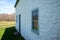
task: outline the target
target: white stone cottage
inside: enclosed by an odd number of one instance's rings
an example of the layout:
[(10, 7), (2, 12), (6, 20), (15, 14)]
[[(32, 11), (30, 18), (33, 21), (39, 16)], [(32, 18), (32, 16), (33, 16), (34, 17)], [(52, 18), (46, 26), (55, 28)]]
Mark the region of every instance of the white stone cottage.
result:
[(21, 33), (21, 34), (25, 39), (26, 40), (60, 40), (60, 0), (17, 0), (15, 5), (16, 11), (16, 30)]

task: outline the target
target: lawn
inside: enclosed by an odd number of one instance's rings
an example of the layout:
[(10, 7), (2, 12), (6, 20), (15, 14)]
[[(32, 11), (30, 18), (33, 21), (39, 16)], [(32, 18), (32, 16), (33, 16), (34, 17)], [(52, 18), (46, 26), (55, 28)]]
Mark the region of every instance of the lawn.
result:
[(13, 21), (0, 21), (0, 28), (6, 28), (10, 27), (15, 26), (15, 22)]
[(15, 30), (16, 32), (15, 27), (15, 22), (13, 21), (0, 21), (0, 40), (24, 40), (24, 38), (20, 35), (14, 35)]

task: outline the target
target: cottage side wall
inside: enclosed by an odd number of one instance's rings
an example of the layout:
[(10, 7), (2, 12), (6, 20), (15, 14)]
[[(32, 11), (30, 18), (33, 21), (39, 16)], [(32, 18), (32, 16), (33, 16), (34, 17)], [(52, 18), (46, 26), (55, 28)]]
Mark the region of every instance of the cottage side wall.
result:
[(47, 0), (43, 1), (40, 1), (41, 6), (40, 4), (39, 9), (40, 9), (39, 16), (40, 14), (39, 18), (39, 22), (40, 28), (39, 27), (40, 31), (40, 39), (43, 40), (60, 40), (60, 31), (59, 33), (60, 29), (60, 0)]
[[(17, 6), (16, 9), (16, 15), (21, 15), (21, 35), (27, 40), (60, 40), (60, 31), (59, 33), (60, 29), (60, 0), (21, 0)], [(39, 35), (38, 35), (33, 32), (32, 31), (32, 10), (36, 9), (34, 8), (38, 8), (39, 10), (39, 15), (38, 13), (39, 17), (38, 15), (39, 19)], [(15, 24), (17, 24), (16, 27), (17, 31), (19, 29), (18, 26), (18, 22)]]
[(15, 12), (17, 17), (16, 18), (16, 29), (19, 33), (19, 13), (21, 16), (20, 9), (20, 0), (17, 6), (16, 5)]

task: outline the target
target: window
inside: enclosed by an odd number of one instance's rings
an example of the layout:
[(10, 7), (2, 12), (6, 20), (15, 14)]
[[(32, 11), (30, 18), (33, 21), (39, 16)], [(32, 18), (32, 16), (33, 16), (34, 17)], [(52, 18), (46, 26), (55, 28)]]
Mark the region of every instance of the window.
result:
[(21, 32), (21, 15), (19, 15), (19, 32)]
[(18, 16), (16, 14), (16, 22), (18, 22)]
[(18, 26), (17, 26), (19, 30), (20, 33), (21, 31), (21, 15), (16, 15), (16, 24), (20, 25)]
[(32, 11), (32, 30), (36, 33), (38, 33), (38, 9), (36, 9)]

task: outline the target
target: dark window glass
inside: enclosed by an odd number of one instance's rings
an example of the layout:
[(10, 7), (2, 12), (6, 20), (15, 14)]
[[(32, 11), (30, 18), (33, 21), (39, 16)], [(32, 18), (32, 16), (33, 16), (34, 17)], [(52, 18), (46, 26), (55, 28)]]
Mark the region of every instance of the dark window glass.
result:
[(38, 9), (36, 9), (32, 11), (32, 29), (36, 31), (38, 31)]

